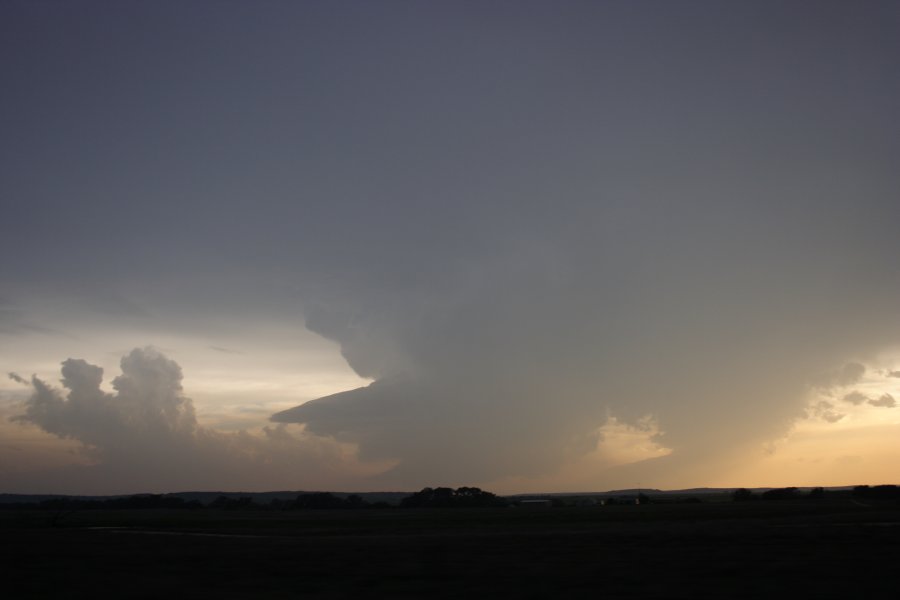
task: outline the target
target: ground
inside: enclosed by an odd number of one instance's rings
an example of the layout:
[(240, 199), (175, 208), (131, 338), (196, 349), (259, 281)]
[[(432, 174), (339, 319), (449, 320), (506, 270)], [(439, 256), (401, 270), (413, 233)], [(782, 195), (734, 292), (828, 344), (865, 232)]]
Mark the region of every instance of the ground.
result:
[(7, 598), (106, 597), (286, 598), (405, 597), (457, 598), (466, 594), (480, 597), (559, 598), (590, 594), (614, 598), (749, 598), (786, 596), (827, 598), (892, 597), (900, 587), (900, 575), (895, 567), (900, 539), (900, 508), (893, 504), (865, 505), (843, 498), (834, 500), (590, 507), (309, 511), (215, 511), (211, 510), (81, 511), (66, 515), (34, 510), (0, 510), (0, 561)]

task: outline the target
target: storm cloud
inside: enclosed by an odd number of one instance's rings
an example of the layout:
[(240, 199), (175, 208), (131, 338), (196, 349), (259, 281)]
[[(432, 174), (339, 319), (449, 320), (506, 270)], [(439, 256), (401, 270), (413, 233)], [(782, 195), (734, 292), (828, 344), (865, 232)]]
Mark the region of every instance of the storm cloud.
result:
[[(517, 172), (513, 186), (410, 194), (396, 212), (403, 220), (390, 224), (370, 207), (358, 207), (357, 217), (372, 225), (360, 240), (344, 239), (350, 247), (378, 247), (341, 268), (338, 287), (321, 280), (304, 299), (308, 328), (340, 343), (343, 354), (358, 374), (378, 380), (372, 386), (305, 405), (274, 418), (306, 423), (311, 430), (359, 443), (363, 454), (400, 459), (401, 481), (420, 480), (432, 472), (473, 469), (481, 476), (528, 475), (558, 466), (575, 440), (588, 439), (610, 412), (630, 422), (647, 414), (658, 416), (664, 444), (694, 462), (737, 445), (781, 435), (802, 412), (805, 392), (823, 370), (836, 369), (841, 386), (858, 380), (866, 369), (856, 360), (876, 353), (897, 338), (896, 315), (895, 236), (884, 227), (900, 214), (892, 196), (897, 177), (868, 159), (863, 148), (885, 136), (873, 128), (862, 138), (847, 138), (847, 115), (837, 105), (823, 105), (816, 90), (841, 73), (811, 76), (802, 65), (819, 59), (806, 54), (778, 80), (779, 116), (750, 122), (744, 118), (756, 110), (734, 94), (753, 83), (757, 74), (699, 56), (700, 64), (677, 63), (690, 73), (707, 66), (714, 86), (727, 100), (697, 105), (697, 96), (677, 87), (663, 92), (661, 73), (653, 73), (630, 130), (608, 129), (603, 146), (544, 144), (499, 155)], [(525, 99), (518, 102), (521, 132), (531, 132), (543, 115)], [(607, 125), (608, 112), (597, 109), (581, 125), (588, 129)], [(655, 114), (680, 113), (682, 120), (657, 123)], [(455, 163), (464, 173), (475, 168), (465, 157)], [(812, 44), (827, 54), (833, 51), (822, 38)], [(542, 130), (552, 139), (568, 129)], [(568, 117), (555, 114), (557, 127)]]
[(151, 347), (133, 350), (121, 360), (121, 374), (112, 380), (113, 394), (102, 391), (103, 369), (78, 358), (62, 362), (62, 391), (35, 377), (29, 381), (33, 391), (24, 403), (24, 413), (12, 418), (19, 423), (36, 425), (47, 433), (78, 442), (88, 466), (74, 466), (31, 474), (10, 475), (10, 484), (48, 492), (63, 487), (85, 493), (98, 493), (206, 489), (273, 489), (289, 483), (296, 489), (324, 486), (340, 487), (365, 473), (346, 458), (347, 449), (329, 440), (316, 438), (281, 426), (267, 427), (258, 433), (218, 431), (199, 425), (191, 399), (183, 395), (181, 367)]
[[(49, 11), (21, 2), (2, 6), (0, 60), (14, 93), (1, 97), (0, 126), (7, 134), (1, 166), (4, 198), (13, 198), (0, 238), (4, 296), (0, 333), (25, 335), (25, 325), (85, 323), (61, 298), (130, 298), (138, 311), (97, 302), (85, 334), (109, 352), (149, 342), (158, 330), (190, 332), (225, 360), (253, 360), (236, 335), (216, 340), (208, 328), (251, 334), (267, 319), (289, 334), (297, 322), (336, 344), (350, 368), (371, 384), (272, 412), (274, 422), (300, 424), (323, 461), (299, 459), (295, 471), (328, 472), (330, 447), (352, 448), (361, 464), (383, 465), (365, 484), (384, 488), (484, 484), (510, 477), (542, 478), (602, 449), (604, 425), (654, 422), (653, 441), (669, 455), (594, 475), (590, 487), (662, 480), (702, 485), (729, 469), (732, 456), (759, 450), (811, 413), (837, 423), (842, 413), (809, 400), (817, 392), (839, 398), (895, 364), (882, 357), (900, 341), (900, 237), (900, 170), (898, 6), (892, 2), (648, 2), (290, 3), (251, 9), (242, 4), (154, 3)], [(65, 399), (38, 379), (25, 418), (51, 432), (83, 441), (112, 465), (159, 455), (147, 470), (157, 474), (177, 456), (250, 455), (236, 440), (201, 427), (177, 388), (177, 373), (167, 361), (142, 353), (115, 382), (113, 395), (98, 391), (98, 371), (85, 362), (65, 363)], [(134, 335), (126, 347), (112, 344), (112, 333)]]

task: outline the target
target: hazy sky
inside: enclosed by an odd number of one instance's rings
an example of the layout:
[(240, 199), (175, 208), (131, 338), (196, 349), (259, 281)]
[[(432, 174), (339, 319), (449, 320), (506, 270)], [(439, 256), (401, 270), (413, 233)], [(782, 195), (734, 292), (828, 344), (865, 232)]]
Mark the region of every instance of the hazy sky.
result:
[(429, 485), (478, 485), (497, 492), (601, 490), (614, 488), (894, 483), (900, 443), (900, 181), (900, 4), (893, 1), (789, 1), (165, 2), (7, 0), (0, 5), (0, 368), (15, 375), (0, 385), (0, 492), (112, 493), (198, 489), (416, 489)]

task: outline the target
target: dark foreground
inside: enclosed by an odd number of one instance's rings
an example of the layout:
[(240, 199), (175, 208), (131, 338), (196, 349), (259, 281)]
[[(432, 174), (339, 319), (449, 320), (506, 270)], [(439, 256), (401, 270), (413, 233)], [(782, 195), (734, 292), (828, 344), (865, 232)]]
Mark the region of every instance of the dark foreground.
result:
[(900, 512), (895, 504), (863, 505), (851, 499), (773, 503), (721, 503), (528, 509), (519, 508), (326, 511), (83, 511), (61, 516), (39, 511), (0, 511), (0, 568), (4, 598), (161, 597), (230, 598), (462, 597), (566, 598), (587, 595), (614, 598), (747, 598), (796, 596), (824, 598), (895, 597), (900, 586)]

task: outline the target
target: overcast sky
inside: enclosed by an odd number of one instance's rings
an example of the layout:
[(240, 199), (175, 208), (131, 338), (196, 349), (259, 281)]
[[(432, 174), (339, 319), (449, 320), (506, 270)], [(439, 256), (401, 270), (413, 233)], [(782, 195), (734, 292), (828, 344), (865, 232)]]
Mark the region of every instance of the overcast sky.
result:
[(0, 492), (112, 493), (198, 489), (418, 489), (427, 485), (479, 485), (498, 492), (600, 490), (615, 488), (893, 483), (900, 447), (900, 208), (900, 4), (892, 1), (240, 2), (7, 1), (0, 4), (0, 368), (14, 375), (0, 386)]

